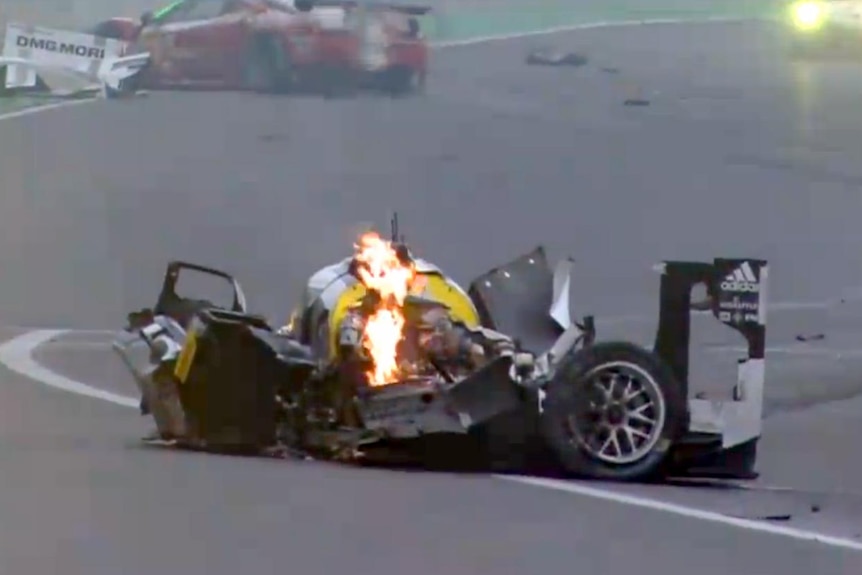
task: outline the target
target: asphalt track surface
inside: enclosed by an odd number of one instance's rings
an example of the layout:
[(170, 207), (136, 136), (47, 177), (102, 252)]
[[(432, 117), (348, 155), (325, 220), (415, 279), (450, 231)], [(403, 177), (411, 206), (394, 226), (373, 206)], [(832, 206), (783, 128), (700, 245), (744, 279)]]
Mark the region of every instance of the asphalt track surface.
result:
[[(849, 63), (792, 64), (782, 55), (780, 34), (758, 23), (609, 29), (440, 50), (427, 96), (413, 100), (332, 100), (267, 98), (236, 94), (160, 94), (134, 101), (88, 104), (0, 123), (0, 221), (0, 323), (10, 326), (116, 329), (128, 310), (152, 303), (166, 259), (180, 257), (227, 268), (241, 277), (256, 310), (283, 318), (302, 281), (317, 266), (346, 254), (361, 221), (386, 225), (388, 210), (397, 209), (414, 248), (463, 280), (542, 242), (557, 256), (569, 253), (577, 259), (575, 309), (599, 314), (604, 332), (647, 341), (654, 326), (657, 277), (649, 267), (664, 257), (706, 259), (722, 255), (763, 256), (772, 262), (768, 409), (761, 461), (764, 480), (748, 491), (658, 486), (596, 487), (613, 497), (628, 494), (660, 502), (650, 509), (554, 489), (543, 489), (487, 477), (360, 470), (315, 463), (260, 461), (144, 450), (135, 441), (148, 425), (127, 408), (62, 393), (4, 370), (0, 382), (0, 509), (0, 571), (19, 574), (170, 573), (438, 573), (644, 573), (859, 574), (862, 552), (669, 511), (668, 503), (740, 517), (790, 516), (779, 525), (860, 541), (862, 501), (854, 437), (862, 430), (860, 401), (849, 399), (862, 389), (859, 227), (862, 69)], [(124, 395), (133, 393), (100, 333), (77, 333), (40, 346), (33, 358), (58, 373)], [(704, 327), (696, 355), (704, 391), (721, 392), (719, 375), (732, 373), (735, 341)], [(526, 47), (549, 43), (585, 51), (593, 61), (581, 70), (529, 68), (522, 64)], [(628, 97), (648, 98), (649, 107), (623, 107)], [(815, 332), (826, 337), (811, 344), (794, 338)], [(24, 332), (9, 326), (0, 335), (6, 341)]]

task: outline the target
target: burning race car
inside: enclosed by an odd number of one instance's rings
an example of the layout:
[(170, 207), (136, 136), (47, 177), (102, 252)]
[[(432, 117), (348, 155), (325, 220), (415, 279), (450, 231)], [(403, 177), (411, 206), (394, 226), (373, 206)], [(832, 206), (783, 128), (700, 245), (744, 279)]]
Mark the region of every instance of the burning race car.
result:
[[(155, 418), (160, 443), (209, 451), (259, 453), (291, 451), (350, 462), (400, 456), (465, 461), (496, 470), (523, 470), (534, 466), (590, 478), (637, 480), (672, 474), (752, 478), (760, 430), (763, 390), (767, 265), (763, 260), (718, 258), (712, 263), (665, 261), (661, 266), (661, 307), (654, 350), (623, 341), (597, 342), (591, 316), (576, 324), (570, 319), (568, 307), (571, 260), (563, 260), (553, 272), (541, 247), (476, 278), (466, 291), (434, 265), (413, 255), (394, 233), (391, 242), (371, 232), (361, 237), (354, 254), (313, 274), (289, 326), (278, 330), (248, 310), (240, 283), (224, 272), (182, 262), (170, 262), (156, 306), (129, 314), (127, 328), (114, 345), (142, 391), (142, 412)], [(705, 284), (710, 295), (706, 307), (721, 322), (745, 336), (749, 356), (740, 360), (732, 400), (725, 402), (696, 399), (687, 401), (691, 290), (697, 284)], [(179, 275), (192, 271), (218, 276), (232, 285), (232, 300), (221, 305), (177, 295)]]
[(136, 80), (141, 88), (164, 89), (191, 87), (267, 91), (381, 89), (394, 94), (412, 93), (424, 85), (429, 50), (421, 33), (418, 17), (430, 11), (428, 7), (346, 0), (178, 0), (159, 10), (145, 13), (138, 21), (126, 18), (115, 18), (98, 23), (90, 32), (98, 37), (121, 40), (129, 44), (126, 54), (149, 53), (150, 64)]
[(791, 43), (793, 54), (799, 56), (858, 56), (862, 54), (862, 4), (859, 0), (799, 0), (790, 4), (788, 17), (792, 34)]

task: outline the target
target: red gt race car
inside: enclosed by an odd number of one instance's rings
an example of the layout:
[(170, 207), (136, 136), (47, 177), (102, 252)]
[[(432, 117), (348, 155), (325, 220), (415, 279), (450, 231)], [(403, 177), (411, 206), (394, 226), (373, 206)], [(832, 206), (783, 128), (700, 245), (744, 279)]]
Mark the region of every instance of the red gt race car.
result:
[(178, 0), (158, 10), (145, 13), (138, 19), (116, 17), (99, 23), (89, 31), (94, 35), (128, 42), (127, 54), (149, 53), (149, 63), (134, 80), (136, 89), (233, 89), (267, 92), (286, 92), (312, 90), (334, 91), (364, 89), (379, 89), (394, 94), (410, 94), (423, 88), (427, 74), (428, 46), (422, 34), (419, 18), (430, 11), (429, 7), (348, 0)]

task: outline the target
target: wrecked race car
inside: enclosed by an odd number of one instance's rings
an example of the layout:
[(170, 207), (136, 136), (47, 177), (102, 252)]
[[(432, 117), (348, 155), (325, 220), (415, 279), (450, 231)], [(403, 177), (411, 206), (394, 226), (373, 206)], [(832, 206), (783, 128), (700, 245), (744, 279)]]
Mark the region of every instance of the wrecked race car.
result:
[(360, 90), (406, 96), (421, 92), (426, 80), (429, 48), (420, 23), (432, 7), (412, 5), (406, 2), (356, 2), (352, 0), (175, 0), (156, 10), (146, 12), (138, 18), (116, 17), (97, 23), (91, 30), (95, 36), (123, 41), (128, 44), (127, 54), (146, 54), (149, 62), (137, 82), (142, 89), (156, 90), (195, 89), (239, 90), (272, 93), (352, 93)]
[[(753, 478), (763, 398), (767, 262), (753, 259), (717, 259), (711, 263), (667, 261), (661, 264), (661, 301), (657, 336), (652, 350), (624, 341), (597, 341), (592, 318), (572, 322), (568, 308), (571, 260), (564, 260), (552, 271), (542, 246), (476, 278), (465, 291), (434, 265), (413, 256), (405, 246), (370, 235), (357, 245), (357, 253), (312, 275), (290, 327), (278, 329), (249, 311), (240, 283), (224, 272), (184, 262), (170, 262), (156, 307), (134, 312), (115, 347), (141, 389), (143, 411), (155, 418), (162, 441), (174, 446), (220, 452), (267, 453), (286, 451), (355, 462), (395, 453), (408, 457), (465, 460), (486, 469), (518, 471), (537, 465), (580, 477), (619, 480), (643, 480), (669, 475)], [(748, 340), (748, 355), (740, 360), (732, 401), (687, 400), (692, 287), (705, 283), (710, 313)], [(233, 287), (231, 300), (220, 305), (177, 295), (179, 275), (191, 270), (219, 277)]]

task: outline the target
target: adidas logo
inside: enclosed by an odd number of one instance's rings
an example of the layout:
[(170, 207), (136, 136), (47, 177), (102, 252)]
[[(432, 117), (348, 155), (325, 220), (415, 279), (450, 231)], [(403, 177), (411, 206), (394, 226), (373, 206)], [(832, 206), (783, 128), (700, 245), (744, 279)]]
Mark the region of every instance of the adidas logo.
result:
[(721, 284), (721, 289), (732, 292), (747, 292), (758, 293), (760, 287), (756, 277), (748, 261), (742, 263), (739, 267), (725, 277)]

